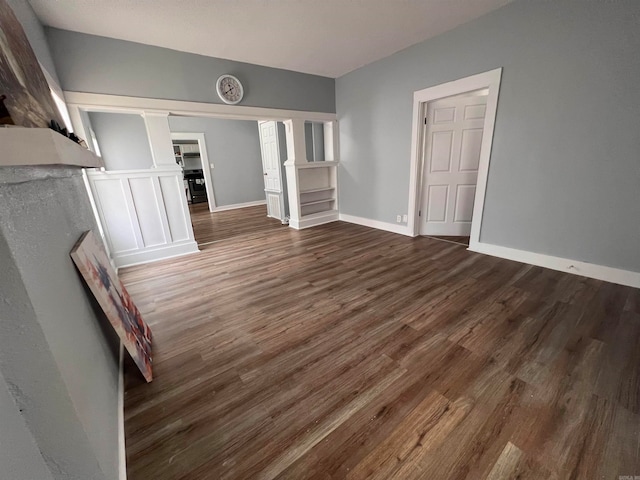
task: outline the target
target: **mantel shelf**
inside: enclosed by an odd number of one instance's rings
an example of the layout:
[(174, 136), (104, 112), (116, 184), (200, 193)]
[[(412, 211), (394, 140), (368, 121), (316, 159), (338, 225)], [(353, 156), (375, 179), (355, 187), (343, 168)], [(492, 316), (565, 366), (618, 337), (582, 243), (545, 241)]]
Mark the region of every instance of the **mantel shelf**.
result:
[(0, 155), (0, 167), (7, 166), (33, 166), (60, 165), (86, 168), (103, 167), (104, 163), (102, 159), (86, 149), (60, 134), (47, 128), (6, 127), (8, 128), (0, 128), (0, 145), (2, 145), (2, 155)]

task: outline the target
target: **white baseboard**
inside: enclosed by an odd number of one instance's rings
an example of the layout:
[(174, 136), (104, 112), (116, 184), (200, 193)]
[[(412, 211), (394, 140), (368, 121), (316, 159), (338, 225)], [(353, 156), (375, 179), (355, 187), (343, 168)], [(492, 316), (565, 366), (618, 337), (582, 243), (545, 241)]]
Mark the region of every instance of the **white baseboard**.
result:
[(390, 223), (344, 214), (339, 214), (339, 220), (381, 230), (408, 236), (414, 236), (409, 231), (407, 225)]
[(254, 201), (235, 204), (217, 207), (212, 212), (218, 212), (237, 209), (249, 207), (262, 205), (266, 205), (266, 199), (264, 200)]
[(119, 480), (127, 480), (126, 459), (125, 439), (124, 418), (124, 378), (123, 374), (124, 354), (124, 344), (120, 341), (119, 356), (119, 367), (118, 390), (118, 445), (119, 467)]
[(289, 227), (299, 230), (316, 226), (337, 221), (339, 219), (339, 215), (336, 210), (332, 210), (327, 212), (321, 212), (310, 215), (304, 216), (298, 221), (294, 219), (289, 219)]
[(476, 252), (547, 268), (623, 285), (640, 288), (640, 272), (635, 272), (553, 256), (479, 242), (472, 242), (469, 248), (470, 251)]
[(113, 253), (113, 259), (118, 269), (125, 267), (157, 261), (199, 252), (197, 244), (193, 239), (189, 241), (145, 249), (142, 249), (134, 252), (121, 254)]

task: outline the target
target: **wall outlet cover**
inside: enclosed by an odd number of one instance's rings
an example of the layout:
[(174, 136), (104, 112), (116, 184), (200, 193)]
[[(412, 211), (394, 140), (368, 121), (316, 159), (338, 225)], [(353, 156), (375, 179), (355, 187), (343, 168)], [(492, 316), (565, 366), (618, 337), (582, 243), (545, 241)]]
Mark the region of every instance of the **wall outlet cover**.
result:
[(396, 219), (397, 223), (401, 223), (402, 219), (402, 216), (401, 215), (397, 215)]

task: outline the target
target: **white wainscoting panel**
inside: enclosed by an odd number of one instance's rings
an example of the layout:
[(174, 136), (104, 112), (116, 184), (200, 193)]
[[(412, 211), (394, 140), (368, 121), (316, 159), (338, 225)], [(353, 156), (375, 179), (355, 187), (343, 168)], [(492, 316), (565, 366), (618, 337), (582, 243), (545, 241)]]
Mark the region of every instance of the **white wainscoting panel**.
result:
[(92, 192), (98, 209), (98, 213), (111, 251), (124, 252), (136, 250), (139, 246), (138, 239), (138, 232), (136, 232), (133, 220), (134, 212), (130, 210), (130, 203), (126, 195), (124, 186), (121, 178), (112, 178), (108, 176), (96, 177), (89, 173), (89, 180)]
[(121, 267), (163, 259), (199, 251), (194, 238), (187, 205), (182, 186), (182, 173), (180, 169), (168, 167), (143, 170), (117, 171), (106, 171), (90, 170), (87, 174), (91, 190), (110, 251), (117, 268)]
[(157, 193), (154, 188), (153, 182), (154, 177), (128, 178), (129, 185), (141, 232), (143, 245), (148, 247), (166, 244), (168, 239), (165, 233), (163, 222), (163, 216), (157, 202), (150, 199), (157, 200)]
[[(181, 176), (161, 174), (158, 177), (162, 193), (162, 199), (165, 209), (171, 237), (174, 242), (181, 241), (193, 240), (193, 233), (190, 218), (186, 204), (186, 198), (184, 193), (183, 180)], [(184, 205), (180, 202), (175, 201), (176, 198), (184, 199)]]

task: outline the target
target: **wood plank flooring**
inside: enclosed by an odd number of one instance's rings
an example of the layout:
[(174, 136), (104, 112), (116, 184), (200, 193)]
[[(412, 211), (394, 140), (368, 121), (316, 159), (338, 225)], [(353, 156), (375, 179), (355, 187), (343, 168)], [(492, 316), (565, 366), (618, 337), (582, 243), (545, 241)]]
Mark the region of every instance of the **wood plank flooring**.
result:
[(436, 239), (441, 240), (447, 241), (460, 244), (467, 246), (469, 246), (469, 242), (470, 238), (469, 236), (428, 236), (428, 238)]
[(468, 252), (463, 246), (426, 238), (411, 238), (339, 222), (299, 232), (270, 222), (273, 228), (262, 230), (259, 222), (249, 235), (230, 235), (204, 247), (202, 253), (124, 270), (122, 277), (154, 333), (155, 380), (147, 385), (130, 365), (126, 367), (125, 428), (129, 480), (268, 479), (435, 479), (618, 479), (618, 475), (640, 475), (640, 291), (624, 287)]
[(196, 242), (200, 245), (222, 240), (238, 237), (252, 237), (265, 235), (272, 231), (289, 228), (282, 225), (280, 221), (266, 216), (266, 205), (262, 205), (212, 213), (208, 211), (208, 203), (200, 203), (189, 206)]

